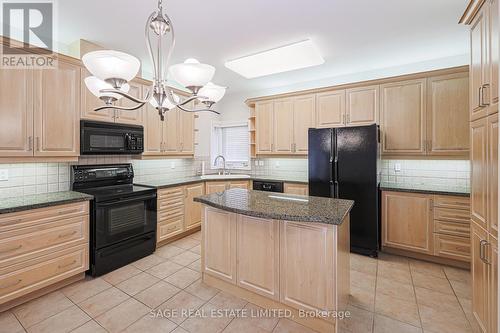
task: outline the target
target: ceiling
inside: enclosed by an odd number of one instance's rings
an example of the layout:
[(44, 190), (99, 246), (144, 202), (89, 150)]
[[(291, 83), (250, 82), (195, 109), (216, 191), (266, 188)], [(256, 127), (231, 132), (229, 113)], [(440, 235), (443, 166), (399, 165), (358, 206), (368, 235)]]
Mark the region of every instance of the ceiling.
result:
[[(218, 68), (213, 82), (230, 87), (230, 92), (254, 91), (343, 75), (464, 54), (468, 53), (468, 39), (467, 28), (456, 23), (466, 6), (467, 0), (309, 0), (305, 1), (291, 0), (165, 0), (164, 6), (175, 27), (177, 40), (172, 63), (181, 62), (190, 56)], [(144, 40), (144, 25), (147, 18), (157, 5), (156, 0), (58, 0), (58, 39), (60, 43), (69, 44), (83, 38), (109, 48), (125, 51), (140, 58), (147, 72), (150, 67)], [(225, 61), (299, 41), (311, 38), (318, 47), (326, 62), (320, 66), (248, 80), (224, 68)]]

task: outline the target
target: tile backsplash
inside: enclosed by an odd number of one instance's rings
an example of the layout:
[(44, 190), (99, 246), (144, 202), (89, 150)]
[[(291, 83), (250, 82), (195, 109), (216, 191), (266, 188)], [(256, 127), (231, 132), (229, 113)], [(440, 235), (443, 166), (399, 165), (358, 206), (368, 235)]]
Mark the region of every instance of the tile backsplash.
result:
[[(405, 185), (452, 186), (470, 190), (470, 162), (465, 160), (383, 160), (381, 164), (381, 181), (386, 184)], [(0, 198), (70, 190), (70, 163), (21, 163), (19, 164), (0, 164), (0, 170), (7, 170), (8, 180), (0, 181)], [(201, 170), (201, 163), (205, 162), (207, 174), (217, 171), (209, 168), (209, 157), (199, 157), (192, 159), (132, 160), (130, 156), (86, 156), (80, 158), (78, 164), (102, 164), (133, 163), (136, 182), (179, 178), (199, 174)], [(276, 176), (280, 178), (307, 179), (308, 175), (308, 161), (304, 158), (261, 158), (251, 160), (251, 170), (231, 171), (235, 173), (249, 173), (254, 176)]]

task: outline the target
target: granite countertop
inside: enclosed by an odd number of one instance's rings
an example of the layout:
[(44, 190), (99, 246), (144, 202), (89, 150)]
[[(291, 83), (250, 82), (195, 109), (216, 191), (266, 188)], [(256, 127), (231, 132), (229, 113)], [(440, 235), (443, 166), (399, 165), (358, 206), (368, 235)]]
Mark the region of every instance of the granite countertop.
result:
[(293, 221), (322, 223), (326, 224), (339, 225), (343, 222), (344, 218), (350, 211), (355, 201), (347, 200), (326, 198), (295, 195), (240, 189), (231, 189), (224, 192), (212, 194), (194, 198), (195, 201), (223, 210), (239, 214), (262, 218)]
[(470, 195), (470, 191), (468, 188), (456, 186), (448, 186), (444, 185), (440, 186), (432, 185), (433, 186), (425, 185), (406, 185), (398, 184), (380, 183), (380, 189), (383, 190), (390, 191), (407, 192), (429, 194), (434, 194), (451, 195), (469, 197)]
[(0, 202), (0, 214), (3, 214), (51, 206), (76, 202), (92, 200), (93, 196), (87, 194), (71, 191), (64, 191), (62, 192), (57, 192), (22, 196), (2, 199)]
[[(200, 182), (209, 181), (235, 181), (239, 180), (268, 181), (278, 181), (290, 183), (297, 183), (308, 184), (308, 179), (289, 177), (259, 176), (244, 177), (243, 174), (241, 178), (215, 179), (202, 179), (201, 176), (189, 176), (180, 178), (176, 178), (164, 180), (142, 181), (137, 182), (134, 184), (139, 185), (153, 187), (158, 189), (178, 186)], [(237, 176), (237, 173), (230, 176)]]

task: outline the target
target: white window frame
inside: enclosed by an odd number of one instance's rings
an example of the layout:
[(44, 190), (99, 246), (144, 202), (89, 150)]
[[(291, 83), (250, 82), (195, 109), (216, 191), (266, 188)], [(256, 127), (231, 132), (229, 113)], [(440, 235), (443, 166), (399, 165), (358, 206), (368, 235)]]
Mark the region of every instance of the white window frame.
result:
[[(211, 126), (211, 130), (210, 134), (211, 138), (210, 151), (210, 169), (215, 170), (220, 168), (214, 165), (214, 160), (217, 155), (219, 155), (222, 150), (221, 142), (217, 142), (217, 138), (215, 134), (216, 128), (239, 127), (246, 127), (248, 131), (249, 125), (248, 121), (244, 122), (240, 122), (228, 121), (227, 122), (221, 121), (212, 121)], [(251, 170), (251, 164), (250, 147), (248, 144), (248, 160), (244, 166), (240, 164), (244, 162), (236, 162), (226, 161), (226, 169), (239, 170)], [(248, 140), (250, 140), (250, 136), (248, 132)]]

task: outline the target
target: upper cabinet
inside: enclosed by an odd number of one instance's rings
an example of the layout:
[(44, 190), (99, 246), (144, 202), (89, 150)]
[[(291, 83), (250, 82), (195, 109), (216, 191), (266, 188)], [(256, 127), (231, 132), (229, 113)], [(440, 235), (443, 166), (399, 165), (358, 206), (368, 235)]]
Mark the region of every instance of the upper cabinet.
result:
[(467, 73), (466, 72), (456, 74), (434, 77), (428, 79), (427, 91), (428, 95), (427, 100), (427, 144), (426, 142), (427, 153), (431, 155), (467, 155), (469, 150), (469, 125), (468, 116), (469, 112), (468, 107), (469, 103), (468, 94), (469, 79)]
[(79, 154), (80, 82), (81, 84), (80, 66), (70, 61), (65, 61), (62, 56), (58, 61), (58, 67), (54, 69), (20, 70), (8, 70), (0, 71), (0, 157), (21, 157), (58, 158), (62, 160), (74, 160)]
[(81, 100), (81, 118), (83, 119), (99, 121), (110, 122), (114, 122), (115, 115), (115, 111), (112, 109), (103, 110), (99, 111), (94, 111), (95, 108), (99, 107), (104, 105), (103, 101), (96, 97), (86, 86), (84, 80), (91, 75), (85, 68), (81, 68), (81, 86), (80, 90), (81, 92), (80, 96)]
[(0, 71), (0, 156), (33, 156), (33, 70), (24, 70), (10, 69)]
[(382, 154), (404, 154), (421, 155), (425, 153), (425, 104), (425, 93), (426, 83), (424, 79), (415, 80), (385, 84), (381, 86), (381, 110)]
[(247, 101), (252, 109), (252, 121), (255, 117), (255, 155), (308, 155), (308, 128), (328, 128), (358, 126), (380, 124), (381, 134), (381, 152), (385, 157), (438, 156), (468, 157), (469, 151), (468, 73), (466, 66), (444, 70), (413, 74), (398, 78), (390, 78), (371, 81), (364, 85), (358, 83), (334, 87), (330, 90), (322, 89), (317, 92), (291, 93), (263, 100)]
[(345, 123), (349, 126), (360, 126), (378, 123), (379, 115), (379, 88), (378, 84), (373, 86), (368, 86), (349, 89), (346, 92), (346, 118)]
[[(143, 111), (146, 107), (144, 106), (140, 108), (135, 110), (116, 110), (115, 119), (116, 122), (125, 124), (142, 125), (143, 123)], [(130, 88), (128, 94), (134, 97), (139, 99), (143, 99), (147, 92), (147, 88), (138, 82), (132, 81), (129, 82)], [(122, 107), (132, 107), (138, 103), (136, 103), (125, 98), (121, 98), (116, 104)]]

